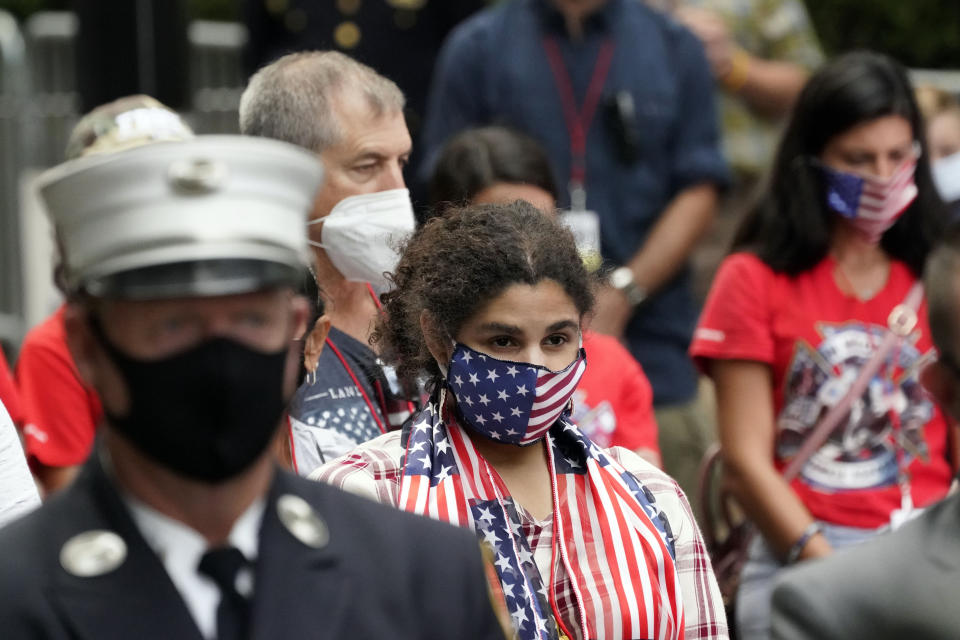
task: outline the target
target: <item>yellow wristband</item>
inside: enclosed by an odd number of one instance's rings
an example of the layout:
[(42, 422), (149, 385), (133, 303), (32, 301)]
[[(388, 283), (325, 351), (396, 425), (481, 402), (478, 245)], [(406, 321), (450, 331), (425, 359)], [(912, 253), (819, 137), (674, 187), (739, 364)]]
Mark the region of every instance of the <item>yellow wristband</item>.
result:
[(721, 79), (721, 83), (726, 90), (735, 93), (741, 90), (748, 80), (750, 65), (750, 55), (740, 48), (736, 48), (731, 55), (731, 67), (727, 74)]

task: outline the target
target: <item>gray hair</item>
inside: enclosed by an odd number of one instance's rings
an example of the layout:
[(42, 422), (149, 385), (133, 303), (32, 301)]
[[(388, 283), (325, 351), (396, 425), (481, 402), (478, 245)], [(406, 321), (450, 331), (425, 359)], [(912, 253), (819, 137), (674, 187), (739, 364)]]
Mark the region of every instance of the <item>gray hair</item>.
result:
[(404, 96), (395, 83), (379, 74), (371, 68), (335, 51), (310, 51), (287, 55), (260, 69), (251, 78), (241, 97), (239, 109), (240, 129), (242, 134), (271, 138), (289, 142), (318, 153), (339, 141), (342, 132), (333, 109), (333, 97), (345, 90), (357, 91), (366, 99), (375, 116), (402, 111), (405, 103)]
[(947, 232), (942, 240), (931, 253), (925, 265), (924, 282), (928, 304), (928, 316), (932, 340), (939, 351), (955, 357), (958, 352), (956, 324), (960, 323), (960, 305), (958, 301), (960, 297), (960, 227), (953, 225)]

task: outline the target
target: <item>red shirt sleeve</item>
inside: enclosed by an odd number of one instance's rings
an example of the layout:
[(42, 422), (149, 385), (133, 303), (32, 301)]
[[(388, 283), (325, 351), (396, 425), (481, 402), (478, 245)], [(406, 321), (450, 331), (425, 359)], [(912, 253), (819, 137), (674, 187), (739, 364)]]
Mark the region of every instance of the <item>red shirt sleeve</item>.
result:
[(78, 465), (85, 461), (91, 451), (97, 424), (101, 416), (101, 408), (96, 394), (81, 382), (61, 331), (50, 331), (49, 323), (58, 321), (62, 327), (62, 315), (52, 317), (27, 335), (16, 365), (16, 379), (20, 392), (24, 421), (24, 432), (27, 455), (31, 463), (38, 462), (50, 467), (64, 467)]
[(758, 361), (772, 364), (775, 356), (775, 346), (771, 325), (770, 301), (774, 291), (774, 272), (753, 254), (739, 253), (730, 256), (721, 264), (710, 291), (690, 348), (690, 353), (701, 370), (705, 371), (705, 359), (738, 359)]
[(14, 424), (20, 427), (23, 423), (23, 419), (18, 391), (16, 387), (4, 354), (0, 349), (0, 400), (10, 416)]

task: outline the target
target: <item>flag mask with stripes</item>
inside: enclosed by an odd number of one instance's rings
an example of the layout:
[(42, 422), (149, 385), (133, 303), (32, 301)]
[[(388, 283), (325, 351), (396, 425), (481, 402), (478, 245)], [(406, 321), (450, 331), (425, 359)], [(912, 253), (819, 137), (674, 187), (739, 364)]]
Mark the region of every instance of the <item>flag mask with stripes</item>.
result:
[(561, 371), (552, 371), (543, 366), (500, 360), (456, 342), (447, 373), (447, 385), (456, 399), (459, 412), (466, 423), (475, 431), (493, 440), (518, 445), (529, 445), (542, 439), (566, 408), (586, 367), (586, 355), (581, 345), (575, 360)]
[(848, 221), (873, 243), (878, 243), (884, 232), (891, 227), (917, 196), (918, 192), (914, 179), (918, 151), (914, 150), (910, 158), (904, 161), (890, 177), (885, 179), (872, 176), (849, 173), (818, 164), (826, 180), (826, 196), (828, 207)]

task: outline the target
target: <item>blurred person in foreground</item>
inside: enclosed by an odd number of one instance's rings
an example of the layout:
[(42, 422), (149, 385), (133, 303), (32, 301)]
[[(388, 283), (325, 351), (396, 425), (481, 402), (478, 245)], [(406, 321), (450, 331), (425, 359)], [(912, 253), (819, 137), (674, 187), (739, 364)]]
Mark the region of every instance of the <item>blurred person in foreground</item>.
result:
[(464, 527), (483, 540), (496, 562), (490, 585), (503, 595), (518, 639), (536, 639), (727, 638), (727, 628), (719, 593), (696, 522), (678, 484), (641, 457), (623, 448), (601, 449), (571, 419), (570, 402), (587, 364), (581, 325), (593, 302), (593, 286), (570, 231), (526, 201), (507, 204), (474, 205), (431, 219), (410, 238), (394, 275), (396, 288), (385, 296), (385, 310), (374, 338), (403, 374), (427, 376), (433, 392), (428, 406), (400, 431), (386, 434), (321, 467), (312, 477), (406, 511), (423, 514)]
[(956, 95), (931, 87), (919, 87), (917, 91), (917, 98), (925, 117), (927, 142), (930, 149), (934, 181), (942, 198), (951, 206), (953, 219), (960, 219), (960, 100)]
[(720, 439), (725, 467), (735, 495), (761, 534), (752, 540), (736, 600), (737, 631), (740, 638), (768, 638), (770, 598), (774, 578), (785, 565), (824, 555), (870, 538), (944, 496), (950, 483), (951, 427), (920, 385), (917, 372), (934, 356), (923, 299), (915, 310), (916, 324), (853, 403), (851, 410), (788, 486), (780, 474), (832, 406), (841, 402), (885, 337), (892, 312), (912, 298), (928, 252), (944, 227), (946, 215), (931, 178), (922, 122), (905, 70), (895, 61), (875, 53), (859, 52), (838, 57), (814, 74), (802, 92), (779, 149), (769, 188), (738, 232), (734, 252), (722, 263), (694, 337), (690, 352), (716, 383)]
[(316, 365), (296, 393), (290, 406), (292, 456), (301, 475), (307, 475), (323, 463), (378, 435), (399, 427), (415, 408), (392, 369), (384, 367), (368, 343), (380, 304), (379, 297), (390, 285), (383, 274), (393, 270), (398, 258), (394, 245), (414, 229), (414, 215), (403, 175), (412, 144), (403, 116), (404, 96), (393, 82), (341, 53), (315, 51), (287, 55), (254, 73), (240, 100), (240, 129), (243, 134), (287, 141), (318, 155), (325, 168), (325, 180), (318, 193), (308, 222), (317, 282), (326, 299), (327, 334), (314, 336)]
[[(22, 427), (30, 466), (46, 492), (50, 493), (68, 484), (91, 452), (96, 432), (103, 415), (100, 401), (94, 390), (82, 381), (67, 345), (64, 321), (65, 305), (61, 305), (55, 312), (27, 333), (16, 362), (15, 378), (21, 397)], [(65, 155), (68, 160), (85, 156), (111, 153), (153, 142), (191, 139), (194, 133), (174, 111), (147, 95), (133, 95), (99, 106), (80, 119), (70, 135)]]
[(711, 224), (720, 190), (729, 182), (721, 151), (711, 73), (700, 40), (673, 20), (635, 0), (506, 0), (476, 14), (452, 31), (438, 58), (424, 132), (425, 161), (418, 173), (428, 178), (442, 146), (457, 132), (472, 127), (499, 123), (531, 136), (544, 146), (560, 184), (559, 205), (577, 215), (583, 227), (592, 226), (596, 247), (611, 270), (606, 285), (599, 290), (591, 330), (620, 339), (641, 364), (652, 386), (664, 468), (690, 495), (696, 489), (699, 460), (716, 437), (708, 397), (686, 352), (698, 313), (691, 292), (689, 256)]
[[(890, 640), (912, 637), (934, 640), (956, 638), (960, 627), (960, 595), (956, 589), (960, 581), (960, 494), (955, 493), (898, 530), (843, 553), (784, 572), (773, 594), (772, 636), (778, 640)], [(953, 227), (928, 259), (924, 277), (929, 304), (930, 330), (940, 356), (920, 373), (924, 387), (954, 420), (960, 419), (960, 332), (960, 229)]]
[[(476, 203), (509, 203), (519, 199), (525, 200), (551, 216), (556, 216), (556, 186), (547, 156), (540, 145), (530, 137), (503, 127), (492, 126), (464, 131), (452, 138), (440, 153), (428, 190), (432, 215), (442, 215), (445, 209)], [(657, 426), (653, 412), (651, 387), (640, 365), (620, 343), (612, 337), (583, 330), (584, 347), (590, 354), (590, 362), (572, 398), (573, 408), (572, 418), (590, 439), (600, 447), (620, 446), (631, 450), (658, 467), (662, 466), (657, 438)]]
[(80, 159), (53, 169), (41, 178), (40, 189), (61, 247), (68, 300), (64, 315), (69, 345), (79, 372), (101, 397), (105, 417), (96, 449), (75, 482), (36, 511), (0, 531), (0, 627), (8, 638), (172, 638), (220, 640), (247, 638), (502, 638), (490, 604), (480, 552), (472, 535), (384, 508), (278, 470), (273, 451), (286, 405), (295, 389), (299, 355), (292, 341), (304, 331), (308, 302), (294, 292), (309, 255), (304, 226), (322, 171), (314, 156), (285, 143), (237, 136), (208, 136), (189, 141), (160, 143), (101, 157)]

